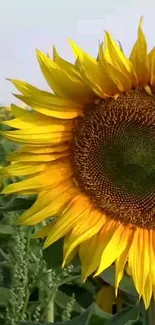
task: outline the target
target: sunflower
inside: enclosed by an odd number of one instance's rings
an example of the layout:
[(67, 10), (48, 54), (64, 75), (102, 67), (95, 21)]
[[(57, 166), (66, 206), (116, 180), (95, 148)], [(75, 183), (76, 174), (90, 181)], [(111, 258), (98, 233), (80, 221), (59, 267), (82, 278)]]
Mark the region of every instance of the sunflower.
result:
[(143, 298), (146, 309), (149, 305), (151, 298), (155, 293), (155, 145), (155, 47), (149, 54), (147, 50), (147, 43), (143, 32), (141, 18), (138, 30), (138, 36), (128, 59), (118, 44), (114, 40), (109, 33), (105, 31), (105, 40), (100, 45), (97, 59), (92, 57), (81, 49), (70, 39), (70, 43), (76, 59), (75, 64), (71, 64), (59, 56), (55, 47), (53, 53), (53, 59), (37, 50), (37, 56), (41, 70), (53, 93), (40, 90), (29, 84), (18, 80), (10, 80), (21, 94), (14, 95), (32, 109), (28, 111), (15, 105), (11, 106), (14, 118), (2, 123), (16, 130), (2, 131), (3, 136), (22, 145), (19, 149), (8, 156), (9, 165), (3, 169), (3, 174), (7, 176), (26, 176), (18, 182), (10, 185), (3, 190), (3, 194), (12, 194), (21, 193), (25, 195), (35, 194), (37, 197), (34, 205), (19, 217), (19, 223), (26, 225), (35, 225), (43, 221), (48, 220), (33, 237), (46, 238), (44, 244), (45, 248), (64, 236), (64, 264), (69, 262), (78, 253), (80, 258), (82, 267), (82, 276), (84, 280), (90, 275), (97, 276), (114, 263), (116, 276), (116, 294), (126, 266), (128, 268), (139, 296)]

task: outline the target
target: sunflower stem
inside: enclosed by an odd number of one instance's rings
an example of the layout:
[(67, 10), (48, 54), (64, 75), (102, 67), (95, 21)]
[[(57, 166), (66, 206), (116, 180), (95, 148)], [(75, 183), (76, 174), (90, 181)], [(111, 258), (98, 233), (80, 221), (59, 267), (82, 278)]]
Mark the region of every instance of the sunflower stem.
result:
[(155, 301), (152, 299), (150, 303), (150, 305), (148, 309), (144, 311), (144, 315), (143, 324), (146, 325), (155, 325)]
[[(49, 297), (48, 304), (47, 302), (46, 317), (46, 321), (49, 322), (49, 323), (54, 322), (54, 300), (55, 296), (53, 291), (52, 294), (50, 291)], [(52, 283), (52, 271), (50, 272), (48, 272), (47, 277), (48, 283), (50, 287)]]
[(53, 297), (52, 297), (47, 306), (46, 321), (50, 323), (52, 322), (53, 324), (54, 320), (54, 301)]

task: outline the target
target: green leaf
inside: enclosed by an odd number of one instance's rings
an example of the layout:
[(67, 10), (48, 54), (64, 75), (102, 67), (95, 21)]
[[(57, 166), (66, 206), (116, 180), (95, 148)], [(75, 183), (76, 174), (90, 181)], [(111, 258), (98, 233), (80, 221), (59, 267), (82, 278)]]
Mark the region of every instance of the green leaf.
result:
[[(60, 290), (58, 290), (56, 296), (55, 300), (55, 304), (59, 306), (60, 308), (65, 309), (68, 302), (70, 301), (71, 297), (69, 296), (65, 293)], [(76, 302), (75, 302), (73, 307), (73, 311), (74, 311), (78, 313), (80, 313), (84, 311), (84, 309)]]
[[(138, 296), (131, 277), (125, 274), (123, 277), (123, 278), (120, 283), (119, 288), (123, 291), (128, 293), (136, 297), (138, 301)], [(113, 266), (111, 266), (103, 272), (100, 276), (104, 281), (114, 286), (115, 286), (115, 267)]]
[(107, 320), (111, 318), (111, 314), (109, 314), (103, 311), (94, 303), (90, 308), (89, 315), (87, 321), (85, 325), (102, 325), (106, 324)]
[(0, 312), (0, 319), (4, 319), (4, 314)]
[(7, 303), (9, 298), (9, 289), (4, 287), (0, 287), (0, 305), (4, 305), (4, 307)]
[(6, 156), (12, 152), (10, 151), (13, 151), (17, 146), (17, 145), (12, 143), (12, 142), (5, 139), (2, 139), (0, 144), (5, 153), (5, 157)]
[(3, 206), (0, 207), (0, 212), (11, 212), (15, 211), (26, 210), (30, 208), (35, 201), (35, 198), (34, 197), (30, 197), (26, 198), (16, 197), (17, 198), (13, 198)]
[(131, 306), (127, 307), (120, 312), (115, 315), (111, 317), (111, 319), (106, 322), (106, 325), (127, 325), (127, 322), (129, 325), (129, 321), (137, 321), (139, 317), (139, 310), (138, 305), (134, 305), (136, 306)]
[(137, 298), (131, 294), (128, 293), (124, 291), (121, 291), (121, 300), (124, 305), (124, 306), (128, 306), (135, 305), (138, 301), (138, 296)]
[(73, 319), (72, 320), (61, 323), (60, 322), (56, 323), (48, 323), (41, 324), (29, 322), (20, 322), (19, 325), (63, 325), (61, 324), (66, 325), (102, 325), (106, 324), (106, 320), (112, 316), (106, 313), (105, 313), (101, 310), (99, 308), (96, 304), (92, 304), (81, 316), (76, 317)]
[(10, 235), (14, 234), (14, 228), (12, 226), (8, 225), (0, 224), (0, 236), (3, 235)]
[(63, 239), (61, 239), (59, 240), (44, 250), (43, 251), (43, 256), (45, 261), (46, 261), (48, 269), (60, 267), (62, 266), (63, 256)]

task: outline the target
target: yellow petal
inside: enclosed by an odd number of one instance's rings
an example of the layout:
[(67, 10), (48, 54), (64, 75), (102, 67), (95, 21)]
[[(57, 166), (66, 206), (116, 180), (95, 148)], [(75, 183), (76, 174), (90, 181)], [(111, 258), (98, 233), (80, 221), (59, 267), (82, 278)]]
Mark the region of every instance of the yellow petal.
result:
[[(14, 96), (21, 100), (29, 106), (31, 106), (33, 109), (41, 114), (49, 116), (60, 119), (72, 119), (77, 117), (83, 115), (82, 109), (80, 107), (80, 109), (73, 106), (73, 108), (71, 109), (63, 107), (62, 107), (58, 109), (58, 106), (53, 106), (49, 104), (44, 104), (43, 100), (41, 103), (40, 99), (35, 99), (27, 96), (18, 95), (16, 95)], [(46, 107), (47, 106), (49, 107)]]
[(144, 86), (148, 84), (149, 80), (149, 66), (147, 48), (147, 44), (142, 28), (142, 18), (141, 18), (138, 30), (138, 37), (136, 42), (133, 48), (130, 56), (130, 60), (133, 66), (137, 76), (139, 83), (140, 86)]
[[(48, 109), (56, 108), (56, 109), (61, 111), (62, 108), (69, 109), (67, 110), (71, 110), (74, 108), (81, 108), (81, 105), (70, 99), (71, 98), (67, 99), (58, 97), (53, 94), (46, 91), (41, 90), (35, 87), (30, 84), (20, 80), (14, 79), (10, 79), (10, 80), (17, 89), (21, 92), (23, 96), (28, 97), (32, 99), (37, 100), (38, 98), (38, 103), (41, 102), (39, 103), (46, 106), (44, 107), (50, 108)], [(19, 117), (21, 114), (13, 104), (12, 111), (14, 116)], [(26, 115), (27, 114), (27, 110), (22, 109), (23, 112), (24, 110)]]
[(3, 168), (1, 171), (2, 174), (8, 177), (9, 176), (24, 176), (34, 174), (40, 172), (46, 168), (48, 167), (47, 163), (38, 163), (40, 164), (34, 163), (22, 163), (22, 165), (19, 161), (19, 163), (15, 163), (11, 164), (8, 166)]
[(105, 59), (104, 48), (103, 44), (102, 42), (99, 48), (99, 57), (98, 59), (101, 65), (104, 72), (105, 75), (106, 73), (106, 80), (108, 81), (109, 78), (109, 83), (113, 85), (113, 87), (111, 87), (112, 91), (112, 93), (111, 95), (115, 96), (119, 94), (121, 92), (123, 92), (131, 89), (131, 84), (129, 80), (127, 78), (122, 72), (118, 70), (108, 62), (106, 58)]
[(61, 155), (64, 152), (69, 151), (69, 145), (67, 144), (57, 144), (59, 145), (49, 146), (23, 146), (16, 150), (8, 154), (6, 159), (9, 161), (14, 161), (14, 156), (15, 158), (18, 154), (25, 153), (39, 155), (43, 154), (44, 155), (60, 153)]
[[(96, 269), (98, 265), (98, 261), (100, 257), (102, 252), (102, 249), (101, 244), (99, 247), (100, 239), (100, 233), (95, 235), (89, 239), (86, 240), (81, 243), (79, 249), (79, 254), (81, 262), (82, 270), (82, 278), (84, 282), (88, 276), (93, 273)], [(91, 252), (91, 254), (88, 254), (88, 252)], [(95, 259), (93, 258), (94, 256), (95, 254)], [(93, 259), (93, 264), (92, 261), (92, 257)]]
[(149, 307), (152, 295), (152, 280), (150, 275), (148, 275), (146, 279), (146, 281), (143, 294), (143, 298), (146, 310), (147, 308), (148, 310), (148, 306)]
[(151, 264), (150, 262), (150, 272), (153, 285), (155, 285), (155, 234), (154, 230), (149, 230), (149, 251)]
[[(97, 271), (94, 276), (98, 275), (111, 265), (117, 258), (117, 257), (121, 255), (121, 253), (125, 250), (127, 243), (126, 239), (128, 239), (127, 236), (128, 233), (124, 227), (116, 223), (116, 228), (112, 236), (109, 240), (109, 242), (108, 243), (106, 239), (106, 245), (103, 251), (103, 253), (101, 257), (101, 259), (98, 270)], [(103, 242), (104, 240), (104, 231), (103, 233)]]
[(99, 49), (99, 61), (101, 64), (103, 71), (106, 72), (106, 73), (108, 77), (106, 77), (107, 81), (109, 77), (110, 83), (113, 83), (113, 96), (116, 95), (117, 95), (121, 92), (129, 91), (131, 88), (131, 82), (129, 78), (123, 73), (119, 70), (114, 67), (116, 66), (114, 66), (108, 62), (105, 56), (104, 51), (104, 47), (102, 42)]
[[(32, 206), (32, 207), (25, 211), (19, 219), (18, 218), (19, 222), (24, 222), (24, 221), (29, 219), (35, 215), (41, 212), (42, 214), (43, 215), (42, 211), (52, 204), (52, 205), (55, 203), (56, 199), (59, 199), (59, 196), (63, 196), (64, 193), (67, 192), (69, 196), (70, 195), (73, 193), (75, 193), (75, 189), (74, 189), (73, 184), (71, 179), (68, 179), (65, 181), (55, 185), (49, 190), (48, 191), (43, 189), (39, 193), (37, 198), (35, 202)], [(61, 203), (60, 206), (62, 206)]]
[(37, 57), (43, 74), (49, 85), (53, 90), (56, 95), (61, 96), (64, 98), (68, 98), (80, 103), (84, 103), (92, 98), (92, 92), (82, 81), (77, 75), (73, 76), (67, 69), (67, 71), (62, 69), (58, 65), (45, 55), (39, 51), (37, 51)]
[[(53, 61), (61, 68), (65, 71), (68, 71), (71, 76), (72, 74), (72, 77), (78, 76), (78, 77), (81, 81), (82, 82), (83, 82), (82, 77), (79, 72), (77, 68), (76, 64), (74, 65), (60, 57), (55, 47), (53, 47)], [(90, 89), (89, 90), (90, 92)]]
[[(19, 153), (15, 155), (12, 156), (11, 159), (12, 162), (45, 162), (52, 161), (65, 157), (69, 156), (69, 151), (65, 151), (61, 153), (45, 154), (41, 154), (25, 153)], [(8, 162), (10, 159), (10, 157), (7, 157)]]
[(132, 242), (133, 236), (134, 231), (127, 229), (126, 234), (126, 247), (122, 253), (117, 257), (116, 262), (116, 266), (115, 283), (115, 289), (116, 295), (117, 295), (119, 284), (122, 278), (124, 273), (124, 269), (128, 258), (129, 254), (130, 247)]
[(49, 233), (47, 238), (44, 244), (44, 248), (50, 245), (69, 232), (77, 223), (80, 220), (86, 217), (89, 213), (91, 208), (91, 203), (90, 205), (89, 199), (81, 194), (81, 195), (76, 196), (71, 202), (62, 215), (57, 221), (53, 228)]
[(86, 219), (84, 219), (78, 222), (78, 223), (73, 229), (69, 237), (66, 245), (66, 249), (64, 253), (64, 261), (63, 265), (65, 264), (66, 260), (70, 254), (80, 243), (96, 234), (101, 229), (105, 222), (105, 217), (101, 212), (96, 209), (95, 209), (89, 213), (90, 214), (86, 216)]
[[(67, 131), (72, 131), (73, 125), (72, 121), (65, 122), (57, 120), (58, 119), (51, 119), (51, 124), (49, 120), (48, 124), (43, 122), (42, 124), (37, 126), (37, 121), (38, 120), (29, 127), (25, 127), (20, 130), (11, 131), (12, 133), (17, 134), (33, 134), (48, 133), (52, 132), (52, 133), (56, 132)], [(18, 124), (14, 126), (16, 128)], [(20, 123), (19, 125), (19, 130), (20, 128)], [(34, 129), (34, 133), (33, 131)], [(34, 127), (33, 125), (34, 124)]]
[(53, 48), (53, 61), (60, 67), (65, 70), (69, 70), (73, 72), (75, 72), (73, 73), (79, 76), (80, 79), (81, 77), (76, 69), (76, 67), (74, 65), (60, 57), (57, 50), (56, 49), (55, 45)]
[(14, 152), (18, 153), (21, 152), (25, 152), (39, 154), (43, 154), (56, 153), (60, 153), (64, 151), (67, 151), (69, 149), (69, 145), (67, 144), (61, 144), (59, 145), (46, 147), (38, 146), (40, 147), (30, 146), (24, 146), (24, 147), (19, 150), (21, 151), (17, 150)]
[(150, 76), (150, 82), (151, 86), (155, 86), (155, 46), (150, 52), (148, 55), (149, 64)]
[(10, 108), (11, 108), (12, 115), (16, 118), (20, 118), (22, 116), (29, 116), (29, 114), (30, 112), (23, 107), (24, 106), (20, 107), (14, 104), (11, 104)]
[[(127, 78), (129, 82), (129, 90), (132, 86), (136, 86), (137, 84), (137, 77), (136, 77), (134, 69), (130, 61), (124, 54), (121, 50), (117, 43), (114, 40), (108, 32), (106, 32), (105, 35), (105, 40), (104, 44), (105, 48), (104, 55), (105, 53), (105, 58), (114, 68), (122, 73), (123, 76), (124, 74), (124, 79)], [(117, 75), (117, 70), (116, 73)]]
[[(33, 145), (31, 144), (40, 145), (45, 145), (49, 146), (49, 144), (54, 145), (67, 142), (68, 141), (72, 139), (72, 133), (70, 132), (64, 132), (66, 127), (68, 126), (62, 125), (57, 125), (53, 126), (45, 127), (37, 127), (30, 129), (22, 130), (10, 131), (6, 131), (0, 132), (1, 135), (12, 141), (28, 144)], [(63, 129), (63, 131), (56, 131), (56, 129), (58, 130)]]
[(78, 248), (77, 246), (67, 258), (66, 257), (65, 265), (70, 264), (73, 259), (78, 255)]
[[(27, 83), (20, 80), (13, 79), (9, 79), (13, 84), (22, 94), (23, 95), (17, 95), (17, 94), (14, 96), (21, 100), (29, 106), (33, 108), (40, 113), (49, 116), (51, 116), (65, 119), (66, 118), (73, 118), (81, 114), (81, 105), (70, 99), (66, 99), (58, 97), (48, 92), (40, 90), (33, 86)], [(19, 117), (24, 114), (28, 115), (29, 112), (23, 109), (18, 108), (14, 105), (13, 104), (11, 108), (14, 116), (18, 118)]]
[(109, 77), (107, 71), (103, 69), (100, 63), (81, 49), (71, 40), (70, 39), (70, 43), (73, 50), (74, 54), (77, 59), (77, 65), (84, 79), (98, 96), (103, 97), (110, 95), (109, 96), (116, 93), (117, 89), (113, 82)]
[[(66, 128), (66, 125), (71, 130), (73, 126), (73, 125), (72, 121), (61, 120), (61, 122), (55, 118), (45, 116), (36, 112), (32, 111), (28, 111), (27, 110), (26, 115), (24, 110), (22, 108), (22, 111), (24, 111), (24, 114), (17, 118), (2, 122), (3, 124), (17, 129), (30, 129), (33, 127), (51, 127), (53, 124), (53, 130), (58, 129), (58, 125), (60, 125), (59, 130), (63, 128), (64, 123)], [(56, 128), (57, 125), (57, 129)]]
[[(85, 279), (95, 271), (98, 267), (100, 265), (101, 259), (104, 249), (108, 243), (113, 234), (116, 224), (113, 220), (112, 221), (108, 221), (103, 227), (99, 234), (93, 239), (91, 245), (91, 249), (92, 254), (90, 255), (89, 263), (86, 264), (84, 261), (84, 257), (86, 252), (86, 246), (85, 242), (81, 244), (80, 249), (80, 259), (82, 260), (82, 264), (84, 265), (83, 271), (83, 275)], [(88, 250), (89, 246), (87, 246), (87, 253), (88, 255)], [(94, 247), (92, 247), (93, 246), (94, 244)]]
[(2, 194), (6, 194), (17, 193), (25, 191), (35, 191), (36, 193), (45, 188), (49, 186), (55, 185), (71, 177), (72, 173), (69, 162), (64, 160), (51, 163), (50, 162), (50, 167), (48, 167), (44, 170), (38, 175), (32, 177), (26, 180), (20, 181), (20, 182), (8, 185), (3, 191)]
[[(72, 254), (69, 254), (65, 261), (65, 265), (66, 265), (72, 261), (75, 257), (77, 254), (78, 256), (79, 247), (77, 247), (70, 253)], [(64, 256), (66, 251), (66, 247), (68, 244), (68, 239), (70, 235), (70, 231), (69, 233), (65, 235), (64, 239), (63, 248), (63, 256)], [(62, 267), (64, 267), (64, 263), (63, 261)]]
[[(41, 96), (46, 98), (46, 97), (50, 100), (55, 95), (50, 94), (49, 92), (43, 91), (35, 87), (28, 83), (21, 80), (15, 79), (13, 79), (9, 78), (8, 80), (17, 88), (19, 92), (26, 96)], [(18, 111), (17, 109), (17, 117), (19, 116)], [(27, 112), (25, 109), (25, 113)], [(16, 116), (15, 113), (14, 115)]]
[[(19, 218), (18, 222), (23, 224), (26, 225), (34, 225), (41, 222), (41, 221), (53, 216), (54, 216), (62, 212), (64, 208), (74, 197), (76, 193), (74, 188), (71, 188), (67, 189), (66, 187), (66, 190), (54, 198), (47, 200), (47, 192), (38, 199), (33, 207), (30, 209), (23, 213)], [(43, 200), (46, 202), (46, 206), (44, 203), (44, 207), (40, 201)]]
[(134, 235), (129, 255), (129, 268), (131, 271), (135, 286), (140, 296), (143, 294), (144, 289), (149, 270), (150, 266), (149, 249), (149, 245), (148, 230), (140, 228), (137, 228), (134, 234)]

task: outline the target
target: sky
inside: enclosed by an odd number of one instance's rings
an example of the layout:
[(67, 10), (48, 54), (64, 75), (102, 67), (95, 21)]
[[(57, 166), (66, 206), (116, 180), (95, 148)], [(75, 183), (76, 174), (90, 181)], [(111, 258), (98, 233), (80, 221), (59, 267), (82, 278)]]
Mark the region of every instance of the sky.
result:
[(35, 54), (37, 48), (46, 53), (48, 52), (52, 54), (52, 47), (55, 45), (60, 55), (73, 63), (73, 56), (68, 43), (68, 38), (72, 38), (80, 46), (96, 58), (99, 41), (104, 40), (104, 30), (108, 30), (112, 34), (115, 39), (120, 41), (126, 54), (129, 55), (131, 48), (137, 37), (137, 28), (140, 17), (144, 15), (144, 29), (150, 50), (155, 44), (155, 0), (56, 0), (4, 0), (0, 2), (0, 105), (9, 105), (11, 102), (16, 104), (16, 100), (12, 94), (16, 92), (13, 86), (6, 78), (20, 79), (33, 84), (37, 87), (46, 90), (50, 90), (42, 76)]

